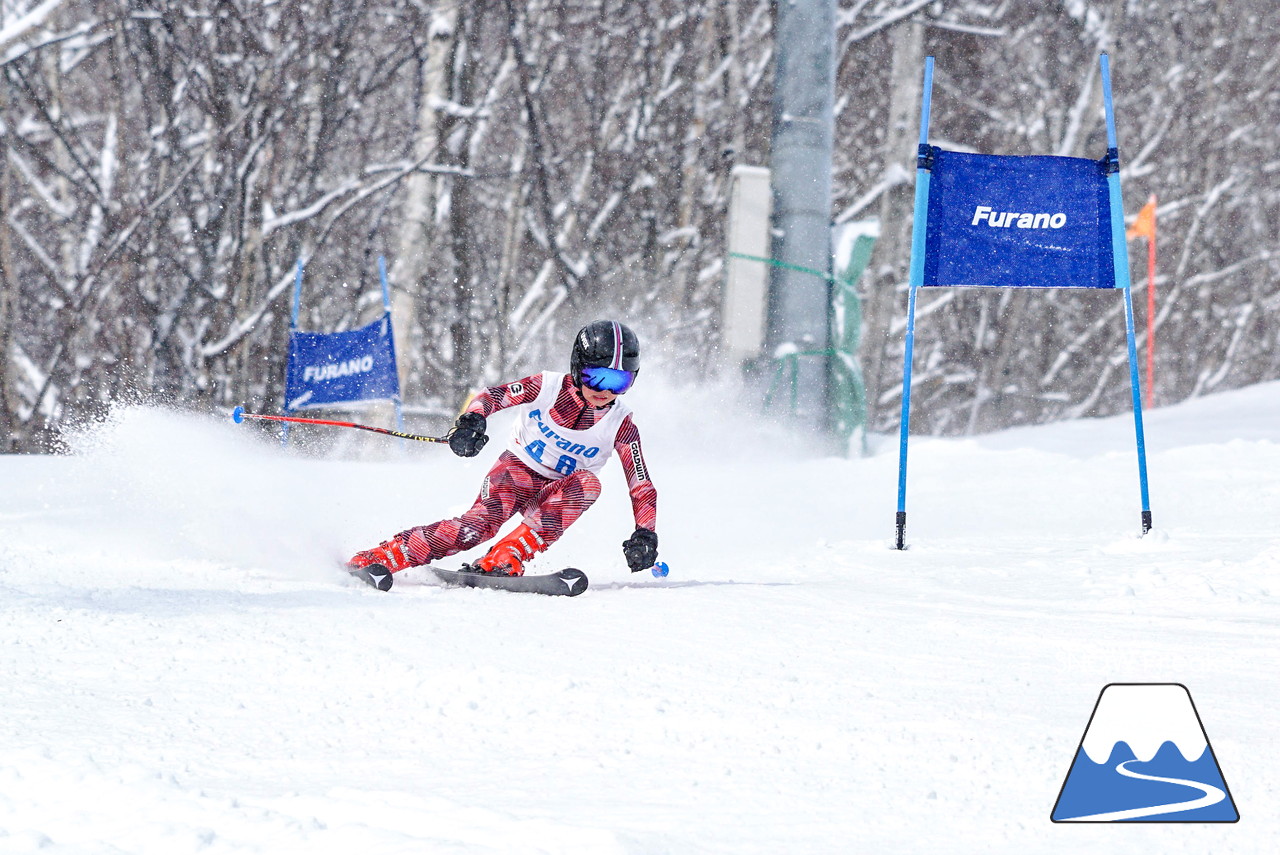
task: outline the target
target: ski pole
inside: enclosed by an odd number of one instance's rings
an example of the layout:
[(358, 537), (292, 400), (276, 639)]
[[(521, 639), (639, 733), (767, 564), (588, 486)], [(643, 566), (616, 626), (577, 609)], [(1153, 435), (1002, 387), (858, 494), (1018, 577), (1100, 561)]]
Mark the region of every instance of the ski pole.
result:
[(231, 416), (237, 424), (241, 423), (246, 419), (252, 419), (296, 423), (312, 424), (359, 429), (378, 433), (403, 439), (439, 443), (447, 443), (449, 438), (442, 436), (438, 437), (418, 435), (372, 426), (346, 422), (308, 418), (248, 413), (242, 406), (237, 406)]

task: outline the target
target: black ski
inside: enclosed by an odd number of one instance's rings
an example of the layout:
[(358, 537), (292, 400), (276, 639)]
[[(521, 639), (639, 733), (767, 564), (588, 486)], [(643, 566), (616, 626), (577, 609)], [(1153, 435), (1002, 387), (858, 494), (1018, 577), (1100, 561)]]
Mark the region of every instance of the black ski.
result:
[(344, 565), (344, 569), (352, 576), (381, 591), (389, 591), (393, 584), (391, 572), (385, 566), (374, 564), (366, 568), (354, 568)]
[(449, 586), (481, 588), (556, 596), (577, 596), (588, 588), (588, 578), (582, 571), (574, 568), (566, 568), (551, 574), (524, 576), (508, 576), (487, 574), (468, 570), (469, 565), (463, 565), (463, 569), (454, 571), (428, 565), (428, 569)]

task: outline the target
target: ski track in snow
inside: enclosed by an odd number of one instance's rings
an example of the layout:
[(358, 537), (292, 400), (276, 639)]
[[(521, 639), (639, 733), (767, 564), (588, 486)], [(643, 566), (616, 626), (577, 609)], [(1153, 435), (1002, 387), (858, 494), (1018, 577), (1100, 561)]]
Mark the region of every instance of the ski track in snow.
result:
[[(897, 438), (877, 437), (866, 459), (810, 459), (790, 450), (794, 442), (726, 407), (722, 424), (707, 424), (708, 397), (651, 383), (630, 393), (660, 496), (661, 555), (673, 568), (666, 580), (626, 572), (619, 545), (634, 526), (618, 466), (605, 470), (605, 495), (532, 571), (583, 567), (592, 587), (573, 600), (443, 588), (424, 570), (405, 571), (386, 595), (344, 577), (339, 561), (401, 529), (457, 513), (469, 505), (501, 442), (465, 462), (436, 447), (376, 446), (360, 460), (308, 459), (227, 418), (134, 408), (84, 432), (73, 456), (0, 458), (0, 853), (105, 853), (1015, 853), (1268, 851), (1280, 832), (1271, 804), (1280, 788), (1278, 575), (1280, 556), (1280, 384), (1267, 384), (1145, 414), (1155, 530), (1141, 539), (1132, 416), (1023, 429), (967, 439), (912, 439), (906, 552), (892, 550)], [(1123, 682), (1180, 682), (1190, 688), (1242, 818), (1238, 824), (1053, 825), (1049, 815), (1102, 685)], [(504, 438), (508, 423), (498, 416), (490, 433)]]

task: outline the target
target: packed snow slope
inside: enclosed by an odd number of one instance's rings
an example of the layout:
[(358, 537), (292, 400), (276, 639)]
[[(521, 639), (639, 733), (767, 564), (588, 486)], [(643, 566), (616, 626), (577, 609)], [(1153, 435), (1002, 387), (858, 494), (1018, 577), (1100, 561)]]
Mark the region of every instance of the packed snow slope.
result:
[[(813, 459), (784, 433), (755, 427), (717, 392), (665, 391), (653, 378), (630, 394), (660, 497), (661, 555), (673, 568), (667, 580), (626, 572), (619, 544), (633, 529), (619, 466), (610, 463), (602, 499), (534, 568), (584, 568), (592, 588), (576, 599), (441, 588), (424, 569), (401, 573), (389, 594), (364, 587), (337, 570), (339, 560), (404, 528), (463, 511), (504, 439), (510, 419), (494, 418), (492, 445), (470, 462), (437, 445), (386, 443), (381, 459), (316, 460), (220, 413), (199, 416), (135, 407), (82, 431), (68, 456), (0, 458), (0, 853), (728, 853), (1240, 853), (1273, 851), (1280, 834), (1280, 384), (1264, 385), (1146, 413), (1154, 531), (1142, 538), (1132, 417), (1089, 420), (964, 439), (913, 439), (910, 452), (908, 551), (893, 550), (897, 437), (879, 437), (866, 458)], [(1049, 817), (1101, 689), (1110, 682), (1175, 682), (1187, 685), (1240, 814), (1238, 824), (1053, 824)]]

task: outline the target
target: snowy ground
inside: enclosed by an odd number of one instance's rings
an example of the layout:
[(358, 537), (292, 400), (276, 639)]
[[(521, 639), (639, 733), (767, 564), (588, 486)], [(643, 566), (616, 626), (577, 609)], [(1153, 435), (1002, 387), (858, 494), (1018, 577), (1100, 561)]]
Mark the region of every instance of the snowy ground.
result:
[[(1280, 608), (1280, 385), (1269, 384), (1146, 414), (1155, 531), (1141, 540), (1132, 418), (1078, 422), (969, 439), (912, 441), (908, 552), (891, 550), (896, 483), (896, 437), (863, 460), (805, 459), (780, 436), (702, 420), (703, 399), (649, 387), (632, 393), (660, 497), (661, 554), (673, 568), (667, 581), (627, 574), (618, 545), (632, 528), (620, 473), (612, 463), (604, 498), (541, 564), (587, 569), (592, 589), (574, 600), (438, 588), (423, 570), (402, 574), (388, 595), (358, 585), (334, 570), (334, 562), (405, 527), (455, 513), (468, 505), (500, 441), (472, 462), (423, 444), (385, 462), (322, 461), (291, 455), (228, 419), (133, 408), (77, 438), (75, 456), (0, 458), (0, 853), (891, 853), (1266, 852), (1280, 839)], [(1054, 825), (1048, 818), (1100, 690), (1110, 682), (1181, 682), (1189, 688), (1242, 819), (1235, 825)]]

